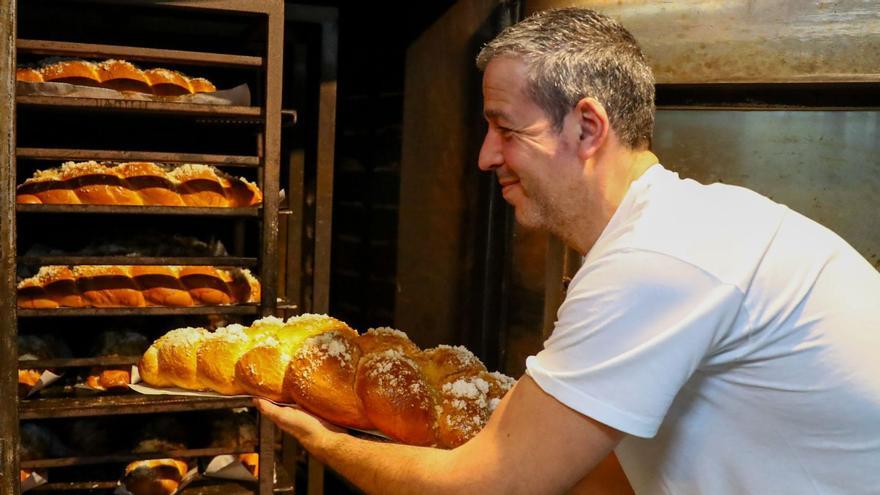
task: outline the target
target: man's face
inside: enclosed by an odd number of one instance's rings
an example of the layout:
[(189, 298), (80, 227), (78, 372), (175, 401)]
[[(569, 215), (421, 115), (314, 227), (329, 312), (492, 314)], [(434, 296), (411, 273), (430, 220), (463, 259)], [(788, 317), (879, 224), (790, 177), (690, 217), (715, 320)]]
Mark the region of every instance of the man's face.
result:
[(484, 171), (494, 171), (502, 188), (502, 193), (506, 201), (514, 207), (517, 221), (525, 226), (545, 229), (556, 232), (564, 226), (566, 217), (578, 195), (576, 190), (580, 168), (577, 162), (577, 139), (572, 139), (564, 126), (561, 133), (556, 132), (549, 117), (525, 92), (527, 76), (524, 64), (512, 58), (501, 57), (491, 60), (485, 71), (483, 79), (484, 114), (489, 126), (479, 156), (479, 168)]

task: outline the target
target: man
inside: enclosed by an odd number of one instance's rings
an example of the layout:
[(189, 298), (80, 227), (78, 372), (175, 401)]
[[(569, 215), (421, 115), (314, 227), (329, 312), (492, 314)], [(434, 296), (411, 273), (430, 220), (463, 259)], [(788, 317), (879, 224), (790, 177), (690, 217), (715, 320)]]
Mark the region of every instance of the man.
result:
[(480, 169), (494, 171), (520, 223), (549, 230), (586, 257), (559, 311), (555, 330), (540, 353), (527, 359), (527, 372), (505, 398), (481, 433), (464, 445), (451, 451), (376, 443), (349, 437), (303, 412), (259, 401), (259, 408), (320, 459), (370, 493), (559, 493), (570, 489), (614, 449), (637, 493), (764, 493), (879, 493), (880, 485), (880, 275), (840, 237), (796, 213), (746, 189), (722, 185), (703, 186), (664, 169), (649, 150), (654, 114), (653, 77), (634, 38), (613, 20), (588, 10), (568, 9), (540, 13), (508, 29), (481, 51), (477, 65), (484, 70), (483, 93), (488, 130), (479, 158)]

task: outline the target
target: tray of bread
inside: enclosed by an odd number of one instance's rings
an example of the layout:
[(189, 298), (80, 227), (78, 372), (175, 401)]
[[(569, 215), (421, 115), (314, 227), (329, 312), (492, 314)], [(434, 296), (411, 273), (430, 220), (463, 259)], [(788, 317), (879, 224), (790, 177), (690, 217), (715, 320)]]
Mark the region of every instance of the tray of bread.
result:
[(196, 394), (230, 396), (245, 395), (265, 398), (281, 404), (295, 404), (337, 425), (364, 431), (377, 431), (393, 440), (408, 444), (449, 448), (461, 445), (480, 431), (501, 399), (514, 383), (514, 379), (497, 372), (489, 372), (480, 360), (464, 347), (443, 345), (423, 351), (401, 331), (385, 327), (359, 333), (340, 320), (324, 315), (305, 314), (285, 320), (266, 316), (247, 327), (235, 324), (210, 332), (202, 328), (181, 328), (173, 330), (156, 340), (145, 352), (138, 365), (141, 383), (130, 387), (142, 393)]
[(102, 61), (91, 61), (81, 59), (52, 57), (28, 66), (16, 67), (16, 96), (44, 96), (131, 100), (218, 105), (250, 106), (251, 96), (247, 84), (220, 90), (208, 79), (201, 77), (192, 77), (177, 71), (160, 67), (143, 69), (126, 60), (109, 59)]
[(259, 303), (261, 294), (260, 282), (245, 268), (217, 268), (210, 266), (131, 265), (79, 265), (73, 266), (53, 265), (41, 267), (36, 275), (19, 282), (17, 288), (17, 307), (24, 309), (86, 308), (191, 307)]
[(238, 208), (262, 204), (263, 194), (257, 185), (242, 178), (229, 175), (212, 166), (200, 164), (189, 164), (170, 166), (149, 162), (128, 162), (116, 164), (108, 164), (88, 161), (84, 162), (67, 162), (59, 167), (38, 171), (16, 188), (16, 203), (21, 204), (106, 205), (131, 206), (216, 207)]

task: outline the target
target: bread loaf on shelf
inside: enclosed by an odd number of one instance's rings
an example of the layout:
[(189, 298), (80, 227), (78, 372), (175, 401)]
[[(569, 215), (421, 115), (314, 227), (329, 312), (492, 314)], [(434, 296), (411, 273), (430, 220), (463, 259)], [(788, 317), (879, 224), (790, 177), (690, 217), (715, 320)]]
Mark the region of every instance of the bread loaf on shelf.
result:
[(209, 93), (217, 91), (213, 83), (203, 78), (191, 78), (181, 73), (163, 68), (156, 68), (143, 70), (130, 62), (122, 60), (110, 59), (100, 62), (94, 62), (77, 59), (68, 59), (50, 58), (39, 63), (37, 67), (19, 67), (16, 71), (16, 80), (26, 82), (57, 82), (111, 89), (123, 92), (135, 92), (160, 96), (178, 96), (199, 93)]
[(134, 495), (169, 495), (175, 492), (188, 469), (188, 464), (181, 459), (162, 459), (139, 460), (128, 464), (124, 470), (123, 483), (126, 489)]
[[(115, 331), (104, 331), (99, 334), (91, 354), (99, 357), (122, 356), (135, 356), (140, 355), (150, 346), (145, 334), (128, 330), (117, 330)], [(94, 389), (127, 389), (131, 381), (131, 366), (113, 366), (109, 367), (93, 367), (85, 379), (85, 384)]]
[(259, 281), (245, 268), (221, 269), (208, 266), (140, 266), (106, 265), (86, 265), (70, 267), (53, 265), (41, 267), (35, 276), (22, 280), (18, 285), (17, 304), (19, 308), (32, 309), (48, 309), (62, 307), (97, 307), (101, 308), (158, 306), (163, 307), (177, 307), (255, 303), (260, 301), (261, 294)]
[(262, 193), (257, 185), (242, 178), (229, 175), (211, 166), (200, 164), (186, 164), (174, 167), (169, 167), (150, 162), (129, 162), (112, 165), (89, 161), (85, 162), (66, 162), (60, 167), (36, 172), (33, 176), (17, 187), (16, 199), (19, 204), (72, 204), (217, 207), (247, 207), (262, 204)]
[(479, 359), (463, 347), (442, 346), (422, 351), (403, 332), (388, 328), (371, 329), (362, 335), (340, 320), (324, 315), (305, 314), (286, 321), (272, 317), (262, 318), (249, 327), (230, 325), (212, 333), (200, 328), (178, 328), (157, 339), (144, 354), (139, 364), (140, 375), (146, 384), (159, 387), (174, 386), (194, 390), (213, 391), (225, 394), (249, 394), (284, 403), (292, 402), (336, 424), (361, 429), (376, 429), (396, 440), (413, 445), (430, 445), (451, 448), (462, 444), (480, 431), (503, 396), (513, 385), (513, 379), (499, 373), (489, 373)]

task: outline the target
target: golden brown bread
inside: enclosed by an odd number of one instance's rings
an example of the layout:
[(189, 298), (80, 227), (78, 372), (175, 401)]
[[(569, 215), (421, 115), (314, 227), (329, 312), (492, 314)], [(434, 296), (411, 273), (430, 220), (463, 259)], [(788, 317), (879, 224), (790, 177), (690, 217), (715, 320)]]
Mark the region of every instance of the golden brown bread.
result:
[(125, 467), (123, 481), (126, 489), (134, 495), (169, 495), (177, 489), (188, 468), (187, 463), (177, 459), (152, 459), (135, 461)]
[(144, 296), (147, 305), (152, 306), (183, 307), (192, 306), (194, 302), (192, 297), (179, 278), (180, 269), (175, 266), (149, 265), (147, 266), (131, 266), (131, 273), (136, 286), (139, 287)]
[(154, 68), (144, 72), (153, 93), (158, 96), (178, 96), (192, 94), (193, 92), (189, 79), (178, 72), (160, 68)]
[(37, 172), (16, 188), (16, 202), (24, 204), (75, 204), (222, 207), (244, 207), (257, 205), (262, 202), (262, 194), (257, 185), (242, 178), (229, 175), (212, 166), (200, 164), (186, 164), (175, 167), (167, 167), (151, 162), (126, 162), (115, 165), (88, 161), (84, 162), (66, 162), (60, 167)]
[(83, 60), (62, 60), (42, 66), (39, 70), (43, 78), (43, 82), (58, 82), (97, 87), (101, 87), (102, 79), (99, 67), (94, 63)]
[(131, 190), (139, 195), (144, 205), (159, 206), (186, 206), (176, 189), (176, 185), (168, 176), (167, 170), (153, 162), (128, 162), (119, 164), (115, 167), (117, 172)]
[(98, 71), (101, 81), (101, 86), (107, 88), (123, 92), (128, 91), (142, 93), (152, 93), (151, 82), (148, 78), (145, 73), (129, 62), (121, 60), (110, 59), (98, 64)]
[(16, 69), (16, 80), (24, 82), (43, 82), (43, 78), (42, 74), (38, 69), (27, 67), (20, 67)]
[[(142, 377), (147, 384), (160, 387), (187, 382), (192, 390), (211, 390), (226, 394), (244, 393), (267, 398), (277, 402), (295, 402), (304, 408), (336, 424), (361, 429), (376, 429), (396, 440), (413, 445), (433, 445), (450, 448), (464, 443), (482, 428), (502, 397), (512, 386), (514, 380), (498, 373), (489, 373), (479, 359), (463, 347), (442, 346), (422, 351), (402, 332), (389, 328), (371, 329), (361, 335), (340, 320), (323, 315), (304, 314), (285, 321), (272, 317), (262, 318), (249, 327), (234, 326), (218, 329), (215, 333), (187, 339), (176, 338), (176, 348), (167, 335), (157, 340), (144, 355), (140, 364)], [(179, 346), (191, 346), (196, 356), (194, 371), (188, 360), (164, 357), (182, 352)], [(168, 334), (204, 332), (199, 329), (179, 329)], [(166, 366), (164, 362), (173, 360), (187, 365)]]
[(26, 82), (59, 82), (105, 88), (125, 92), (135, 92), (160, 96), (178, 96), (196, 93), (215, 92), (217, 87), (205, 78), (191, 78), (176, 71), (160, 68), (142, 70), (133, 63), (123, 60), (109, 59), (98, 63), (75, 59), (45, 59), (38, 68), (20, 67), (16, 69), (16, 80)]
[(73, 274), (77, 280), (77, 286), (87, 306), (98, 307), (142, 307), (146, 305), (143, 293), (139, 290), (131, 276), (131, 267), (111, 265), (80, 265), (73, 267)]
[(218, 269), (206, 266), (138, 266), (96, 265), (92, 266), (43, 266), (35, 276), (22, 280), (18, 285), (18, 308), (47, 309), (62, 307), (139, 307), (148, 306), (181, 307), (204, 305), (255, 303), (260, 301), (260, 283), (247, 269)]

